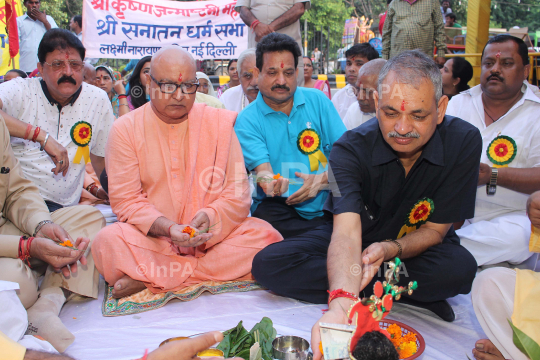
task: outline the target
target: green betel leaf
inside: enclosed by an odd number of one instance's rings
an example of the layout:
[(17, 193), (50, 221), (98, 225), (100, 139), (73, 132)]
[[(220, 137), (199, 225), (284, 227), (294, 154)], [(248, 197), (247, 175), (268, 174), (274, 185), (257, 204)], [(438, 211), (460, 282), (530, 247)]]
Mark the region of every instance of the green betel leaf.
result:
[(513, 341), (517, 348), (523, 353), (531, 360), (540, 360), (540, 346), (532, 339), (526, 334), (513, 325), (510, 319), (508, 321), (513, 331)]

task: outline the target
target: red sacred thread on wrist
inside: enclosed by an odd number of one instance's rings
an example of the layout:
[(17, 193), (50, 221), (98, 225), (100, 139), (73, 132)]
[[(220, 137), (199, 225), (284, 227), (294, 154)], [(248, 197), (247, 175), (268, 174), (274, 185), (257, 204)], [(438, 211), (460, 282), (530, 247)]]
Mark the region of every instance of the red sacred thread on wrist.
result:
[(27, 265), (31, 268), (30, 261), (29, 263), (30, 255), (30, 250), (31, 244), (34, 238), (33, 237), (27, 238), (26, 236), (22, 236), (19, 241), (18, 258), (24, 262), (26, 261)]
[(171, 233), (171, 228), (175, 225), (177, 224), (173, 224), (169, 226), (168, 230), (169, 234), (169, 238), (172, 238)]
[(260, 21), (256, 19), (257, 20), (255, 20), (251, 23), (250, 28), (252, 28), (254, 30), (257, 25), (260, 24)]
[(40, 132), (40, 127), (36, 127), (35, 131), (34, 129), (34, 134), (32, 138), (32, 142), (36, 142), (38, 136)]
[(332, 291), (328, 291), (329, 295), (328, 305), (330, 305), (330, 302), (337, 298), (346, 298), (357, 301), (358, 300), (358, 296), (352, 293), (344, 291), (343, 289), (337, 289)]
[(25, 140), (27, 140), (30, 135), (30, 134), (32, 130), (32, 125), (28, 124), (27, 127), (24, 137)]
[(127, 97), (127, 95), (123, 94), (125, 95), (118, 95), (118, 99), (126, 99)]

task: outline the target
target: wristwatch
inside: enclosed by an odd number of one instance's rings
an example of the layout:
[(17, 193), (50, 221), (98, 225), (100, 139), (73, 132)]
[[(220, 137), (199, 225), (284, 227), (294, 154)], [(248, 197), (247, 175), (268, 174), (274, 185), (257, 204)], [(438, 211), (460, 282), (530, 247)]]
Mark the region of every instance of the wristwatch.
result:
[(491, 175), (488, 184), (486, 184), (486, 191), (487, 195), (495, 195), (497, 186), (498, 170), (497, 168), (491, 168)]

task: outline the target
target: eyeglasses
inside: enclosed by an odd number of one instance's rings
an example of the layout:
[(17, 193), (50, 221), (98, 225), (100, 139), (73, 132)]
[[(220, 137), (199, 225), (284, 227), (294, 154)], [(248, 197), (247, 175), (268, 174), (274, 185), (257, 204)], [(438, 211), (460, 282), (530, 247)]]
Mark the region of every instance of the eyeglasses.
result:
[(55, 71), (59, 71), (63, 69), (67, 66), (67, 62), (70, 66), (74, 71), (80, 71), (82, 70), (84, 66), (84, 62), (83, 61), (71, 60), (54, 60), (51, 65), (50, 63), (44, 62), (46, 65), (51, 66), (52, 70)]
[(194, 94), (197, 90), (199, 83), (183, 83), (179, 84), (171, 83), (161, 83), (156, 80), (152, 75), (150, 75), (151, 79), (160, 87), (161, 92), (168, 94), (172, 94), (175, 93), (178, 88), (180, 88), (183, 94)]

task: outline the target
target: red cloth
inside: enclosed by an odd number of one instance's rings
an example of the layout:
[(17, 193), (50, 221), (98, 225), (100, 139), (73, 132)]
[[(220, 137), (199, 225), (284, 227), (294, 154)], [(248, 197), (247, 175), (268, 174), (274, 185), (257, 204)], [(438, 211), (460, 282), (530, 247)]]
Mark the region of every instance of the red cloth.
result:
[(387, 12), (386, 12), (381, 16), (379, 24), (379, 32), (381, 35), (382, 36), (384, 25), (385, 20), (387, 15)]
[(17, 16), (15, 5), (15, 0), (5, 0), (6, 22), (6, 26), (8, 34), (9, 44), (9, 49), (10, 57), (13, 58), (18, 54), (19, 50), (19, 44), (18, 29), (16, 20)]

